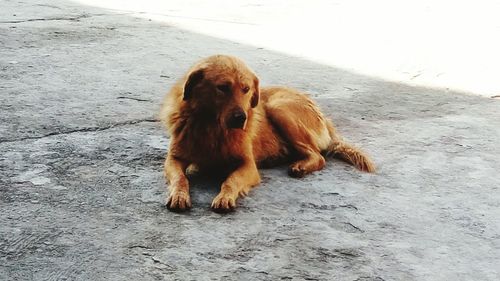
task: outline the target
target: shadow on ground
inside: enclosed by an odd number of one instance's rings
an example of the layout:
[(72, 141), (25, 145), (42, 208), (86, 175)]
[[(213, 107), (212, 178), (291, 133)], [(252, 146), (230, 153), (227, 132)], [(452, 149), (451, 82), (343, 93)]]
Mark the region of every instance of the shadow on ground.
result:
[[(209, 37), (166, 25), (104, 10), (56, 1), (36, 1), (30, 4), (18, 1), (5, 1), (1, 3), (0, 40), (0, 110), (0, 280), (413, 280), (493, 280), (499, 278), (499, 214), (498, 144), (500, 123), (498, 101), (450, 91), (413, 87), (374, 79), (275, 52)], [(238, 210), (229, 216), (210, 212), (209, 205), (217, 191), (215, 182), (198, 180), (192, 185), (193, 210), (186, 214), (171, 213), (164, 208), (165, 189), (162, 167), (169, 140), (155, 117), (162, 95), (195, 60), (214, 53), (229, 53), (243, 58), (255, 69), (264, 84), (284, 84), (308, 91), (334, 121), (343, 135), (369, 152), (380, 168), (376, 175), (361, 174), (340, 161), (329, 161), (324, 170), (301, 180), (289, 179), (284, 168), (262, 170), (263, 183), (239, 204)]]

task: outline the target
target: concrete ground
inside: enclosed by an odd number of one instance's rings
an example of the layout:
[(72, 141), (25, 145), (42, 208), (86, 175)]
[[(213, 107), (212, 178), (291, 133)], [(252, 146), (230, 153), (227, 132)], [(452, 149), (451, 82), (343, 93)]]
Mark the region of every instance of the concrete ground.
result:
[[(2, 0), (0, 8), (0, 280), (378, 280), (500, 280), (500, 181), (499, 176), (500, 100), (492, 97), (497, 85), (489, 83), (487, 96), (443, 88), (426, 87), (361, 74), (311, 59), (252, 44), (200, 32), (129, 10), (119, 10), (60, 0), (32, 1)], [(218, 190), (217, 180), (192, 179), (193, 210), (184, 214), (170, 213), (163, 204), (166, 195), (162, 167), (169, 140), (155, 116), (163, 95), (177, 78), (196, 60), (214, 53), (228, 53), (242, 57), (259, 75), (263, 84), (284, 84), (308, 91), (334, 121), (343, 135), (369, 152), (379, 167), (377, 174), (363, 174), (340, 161), (330, 160), (324, 170), (300, 180), (288, 178), (285, 166), (262, 171), (263, 183), (241, 201), (236, 212), (224, 215), (213, 213), (208, 206)], [(458, 88), (475, 89), (473, 83), (458, 84)], [(227, 20), (223, 26), (237, 24)], [(182, 20), (191, 18), (183, 13)]]

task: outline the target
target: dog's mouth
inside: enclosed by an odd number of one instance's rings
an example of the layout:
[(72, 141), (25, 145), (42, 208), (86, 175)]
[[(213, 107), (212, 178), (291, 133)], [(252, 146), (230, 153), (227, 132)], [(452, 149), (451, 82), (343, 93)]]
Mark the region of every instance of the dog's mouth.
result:
[(246, 122), (246, 120), (239, 120), (233, 121), (231, 120), (227, 122), (227, 128), (230, 129), (244, 129)]

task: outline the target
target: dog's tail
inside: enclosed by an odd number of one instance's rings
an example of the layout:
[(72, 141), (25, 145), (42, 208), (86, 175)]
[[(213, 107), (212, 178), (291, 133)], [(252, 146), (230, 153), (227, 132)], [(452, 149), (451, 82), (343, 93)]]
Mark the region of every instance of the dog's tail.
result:
[(376, 169), (373, 162), (364, 152), (357, 148), (343, 141), (338, 134), (337, 134), (333, 125), (330, 120), (326, 120), (327, 122), (327, 126), (331, 139), (331, 141), (327, 149), (327, 155), (331, 155), (345, 161), (350, 164), (354, 166), (358, 169), (365, 172), (374, 173)]

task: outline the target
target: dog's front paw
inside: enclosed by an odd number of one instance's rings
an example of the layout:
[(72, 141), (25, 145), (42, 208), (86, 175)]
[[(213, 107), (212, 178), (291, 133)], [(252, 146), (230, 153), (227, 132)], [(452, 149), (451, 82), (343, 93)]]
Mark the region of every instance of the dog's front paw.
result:
[(176, 211), (183, 211), (191, 208), (191, 202), (189, 194), (185, 192), (181, 191), (175, 191), (170, 193), (169, 197), (167, 198), (166, 205), (169, 210)]
[(215, 198), (212, 203), (211, 208), (216, 212), (228, 212), (233, 211), (236, 206), (236, 199), (231, 194), (224, 192), (220, 192)]

